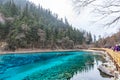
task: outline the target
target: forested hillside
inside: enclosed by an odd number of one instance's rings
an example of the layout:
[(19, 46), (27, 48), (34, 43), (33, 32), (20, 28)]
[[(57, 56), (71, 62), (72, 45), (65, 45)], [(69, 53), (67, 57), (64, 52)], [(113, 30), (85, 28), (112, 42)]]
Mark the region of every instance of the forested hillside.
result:
[(96, 42), (96, 46), (99, 47), (111, 47), (117, 45), (115, 44), (120, 44), (120, 31), (118, 31), (118, 32), (114, 34), (111, 36), (109, 36), (105, 38), (101, 38)]
[(50, 10), (47, 10), (41, 7), (42, 6), (37, 6), (34, 4), (25, 0), (0, 0), (0, 42), (5, 42), (7, 45), (6, 50), (14, 50), (18, 48), (41, 48), (48, 49), (46, 48), (53, 49), (57, 49), (55, 48), (64, 49), (69, 49), (74, 48), (74, 45), (77, 45), (85, 43), (85, 44), (89, 44), (93, 41), (92, 40), (91, 34), (81, 30), (81, 31), (72, 27), (68, 22), (66, 18), (64, 19), (58, 19), (58, 15), (57, 14), (53, 14)]

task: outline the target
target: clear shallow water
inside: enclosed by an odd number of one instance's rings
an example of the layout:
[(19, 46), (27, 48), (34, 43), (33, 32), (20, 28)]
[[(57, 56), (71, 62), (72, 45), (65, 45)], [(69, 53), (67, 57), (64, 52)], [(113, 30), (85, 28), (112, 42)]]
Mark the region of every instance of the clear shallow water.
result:
[(91, 52), (77, 51), (71, 51), (67, 52), (48, 52), (40, 53), (34, 54), (36, 53), (30, 54), (12, 54), (0, 55), (0, 80), (110, 80), (110, 78), (100, 73), (98, 69), (97, 71), (97, 66), (101, 64), (104, 60), (103, 59), (100, 55), (95, 54)]

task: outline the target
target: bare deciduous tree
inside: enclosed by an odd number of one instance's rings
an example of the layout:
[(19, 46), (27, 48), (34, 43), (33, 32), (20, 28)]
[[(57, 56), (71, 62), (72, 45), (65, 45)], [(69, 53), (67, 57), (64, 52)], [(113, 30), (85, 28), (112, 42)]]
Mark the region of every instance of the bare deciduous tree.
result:
[(106, 17), (110, 19), (109, 22), (106, 23), (107, 26), (109, 26), (113, 24), (118, 23), (118, 22), (120, 19), (120, 0), (73, 0), (73, 2), (75, 5), (75, 9), (77, 9), (77, 11), (81, 11), (81, 9), (89, 7), (89, 5), (95, 6), (94, 7), (94, 11), (92, 12), (99, 13), (101, 15), (101, 19), (105, 19)]

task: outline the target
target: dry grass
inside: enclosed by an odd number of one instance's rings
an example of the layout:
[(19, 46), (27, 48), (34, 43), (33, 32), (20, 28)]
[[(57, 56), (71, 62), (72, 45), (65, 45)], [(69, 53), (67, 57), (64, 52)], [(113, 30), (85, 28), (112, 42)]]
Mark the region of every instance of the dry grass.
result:
[(101, 50), (107, 52), (110, 57), (111, 57), (114, 62), (116, 66), (116, 67), (120, 69), (120, 52), (111, 50), (112, 49), (104, 48), (90, 48), (93, 50)]

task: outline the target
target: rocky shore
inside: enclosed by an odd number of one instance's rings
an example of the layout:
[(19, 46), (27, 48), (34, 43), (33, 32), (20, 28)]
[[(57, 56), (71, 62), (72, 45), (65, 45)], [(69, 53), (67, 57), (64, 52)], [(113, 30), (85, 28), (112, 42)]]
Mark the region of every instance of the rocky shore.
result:
[[(105, 55), (103, 56), (106, 61), (106, 62), (102, 64), (97, 68), (101, 69), (102, 73), (103, 71), (104, 73), (109, 75), (110, 77), (111, 75), (111, 80), (120, 80), (120, 73), (117, 67), (119, 67), (115, 65), (117, 64), (115, 61), (113, 57), (113, 56), (110, 55), (116, 55), (116, 52), (114, 52), (115, 54), (112, 53), (110, 49), (100, 48), (94, 48), (91, 50), (99, 51), (103, 51), (101, 52)], [(118, 54), (118, 53), (117, 52), (117, 54)]]

